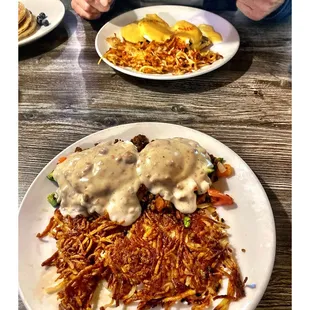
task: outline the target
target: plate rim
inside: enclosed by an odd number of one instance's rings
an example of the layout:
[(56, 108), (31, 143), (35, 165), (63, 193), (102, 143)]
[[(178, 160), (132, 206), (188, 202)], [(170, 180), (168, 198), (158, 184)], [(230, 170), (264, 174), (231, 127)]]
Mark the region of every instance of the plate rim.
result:
[[(20, 41), (18, 41), (18, 47), (24, 46), (36, 41), (46, 35), (52, 31), (60, 24), (64, 17), (66, 10), (64, 5), (62, 1), (60, 0), (49, 0), (47, 1), (52, 1), (60, 4), (61, 12), (61, 18), (59, 18), (59, 20), (48, 29), (48, 31), (42, 33), (35, 37), (32, 36), (36, 34), (34, 32), (34, 34), (27, 37)], [(45, 4), (42, 1), (43, 5)]]
[[(138, 126), (162, 126), (162, 125), (174, 127), (191, 131), (195, 134), (203, 135), (208, 137), (214, 142), (218, 143), (222, 147), (229, 149), (249, 170), (254, 178), (258, 187), (260, 188), (268, 206), (269, 217), (272, 224), (272, 245), (270, 248), (270, 253), (271, 255), (267, 270), (266, 276), (263, 280), (261, 284), (262, 289), (258, 293), (253, 301), (250, 309), (253, 310), (257, 307), (266, 291), (272, 275), (274, 268), (277, 244), (276, 239), (276, 230), (275, 219), (269, 198), (262, 184), (255, 173), (242, 157), (229, 147), (219, 140), (216, 139), (212, 136), (201, 131), (182, 125), (165, 122), (133, 122), (109, 127), (92, 133), (74, 142), (69, 145), (55, 156), (41, 169), (32, 182), (25, 193), (18, 209), (18, 232), (20, 229), (20, 215), (24, 202), (32, 188), (45, 169), (61, 155), (66, 153), (71, 147), (72, 149), (74, 145), (82, 143), (91, 138), (104, 132), (113, 132), (114, 128), (126, 129), (126, 127), (131, 128)], [(24, 296), (23, 291), (20, 285), (19, 276), (18, 279), (18, 289), (21, 299), (27, 310), (32, 310)], [(18, 252), (19, 250), (19, 241), (18, 243)]]
[[(190, 6), (174, 5), (156, 5), (152, 6), (143, 7), (127, 11), (123, 13), (116, 16), (110, 20), (105, 23), (99, 30), (96, 35), (95, 42), (95, 48), (98, 55), (107, 65), (116, 70), (124, 74), (132, 76), (138, 78), (154, 80), (175, 80), (186, 79), (196, 77), (213, 71), (223, 66), (231, 60), (235, 56), (238, 51), (240, 47), (240, 36), (238, 31), (234, 25), (229, 21), (221, 16), (215, 13), (203, 9)], [(236, 49), (229, 57), (224, 58), (224, 60), (211, 68), (211, 70), (205, 71), (201, 69), (193, 72), (182, 75), (174, 75), (176, 76), (166, 74), (158, 75), (147, 74), (128, 70), (128, 69), (121, 67), (115, 65), (103, 57), (99, 50), (98, 43), (98, 39), (105, 26), (113, 22), (115, 19), (120, 18), (124, 15), (133, 12), (141, 11), (152, 8), (156, 9), (160, 9), (161, 7), (165, 7), (165, 9), (175, 9), (179, 8), (186, 9), (190, 8), (192, 10), (198, 11), (202, 11), (214, 16), (228, 23), (235, 31), (238, 38)]]

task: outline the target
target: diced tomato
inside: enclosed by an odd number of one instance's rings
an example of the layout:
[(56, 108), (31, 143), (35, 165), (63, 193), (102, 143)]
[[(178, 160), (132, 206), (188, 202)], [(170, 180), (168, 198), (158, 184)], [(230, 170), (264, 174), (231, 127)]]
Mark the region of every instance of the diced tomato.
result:
[(68, 158), (64, 156), (62, 158), (61, 156), (58, 160), (58, 164), (63, 162)]
[(212, 202), (213, 206), (226, 205), (231, 205), (235, 202), (233, 200), (229, 195), (221, 193), (221, 192), (213, 188), (208, 190), (208, 193), (211, 198), (211, 204)]

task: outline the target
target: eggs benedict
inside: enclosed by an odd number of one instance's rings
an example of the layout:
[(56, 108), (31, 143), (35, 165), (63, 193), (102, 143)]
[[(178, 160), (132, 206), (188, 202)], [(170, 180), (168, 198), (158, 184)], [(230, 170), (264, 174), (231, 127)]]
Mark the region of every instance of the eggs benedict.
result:
[(192, 24), (184, 20), (180, 20), (182, 21), (179, 21), (171, 28), (175, 35), (177, 37), (187, 44), (190, 44), (192, 49), (198, 49), (202, 41), (202, 33), (199, 28)]
[(151, 41), (159, 42), (160, 43), (170, 39), (173, 35), (173, 33), (170, 29), (169, 25), (155, 14), (151, 14), (139, 21), (138, 25), (140, 30), (140, 32), (146, 40)]
[(204, 36), (208, 38), (213, 44), (219, 43), (223, 41), (221, 34), (215, 31), (213, 27), (210, 25), (202, 24), (198, 26), (198, 27)]
[(124, 39), (129, 42), (134, 43), (138, 43), (144, 41), (144, 38), (139, 28), (138, 23), (131, 23), (121, 28), (121, 34)]

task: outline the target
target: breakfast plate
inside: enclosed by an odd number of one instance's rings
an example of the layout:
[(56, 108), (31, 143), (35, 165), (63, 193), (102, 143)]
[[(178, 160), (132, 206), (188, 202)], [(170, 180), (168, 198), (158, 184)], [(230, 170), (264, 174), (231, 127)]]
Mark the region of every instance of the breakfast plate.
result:
[[(77, 146), (84, 148), (93, 146), (97, 142), (112, 141), (116, 139), (129, 140), (139, 134), (146, 135), (150, 140), (179, 137), (195, 140), (211, 154), (222, 157), (233, 166), (235, 174), (226, 180), (225, 191), (234, 198), (235, 206), (231, 207), (218, 207), (218, 213), (230, 227), (228, 231), (230, 244), (234, 250), (243, 278), (247, 277), (246, 296), (238, 301), (231, 303), (229, 310), (254, 310), (262, 297), (268, 284), (274, 264), (276, 240), (273, 213), (267, 196), (261, 184), (249, 166), (232, 150), (220, 142), (204, 133), (186, 127), (170, 124), (153, 122), (155, 123), (133, 123), (109, 128), (90, 135), (72, 144), (48, 163), (34, 180), (24, 197), (19, 210), (19, 283), (20, 295), (28, 310), (58, 310), (57, 294), (45, 294), (44, 289), (53, 283), (56, 274), (54, 268), (46, 269), (41, 267), (41, 263), (55, 252), (56, 247), (52, 239), (41, 241), (36, 238), (36, 234), (43, 231), (54, 211), (46, 199), (47, 195), (55, 190), (55, 185), (46, 177), (54, 168), (59, 158), (73, 152)], [(175, 309), (190, 309), (186, 304), (172, 308)]]
[(210, 65), (205, 66), (195, 71), (179, 75), (173, 75), (172, 73), (158, 74), (153, 74), (136, 71), (130, 68), (118, 66), (103, 57), (104, 62), (114, 69), (126, 74), (141, 78), (159, 80), (170, 80), (183, 79), (193, 77), (210, 72), (222, 66), (230, 60), (236, 53), (239, 47), (240, 41), (238, 33), (232, 24), (223, 18), (213, 13), (201, 9), (189, 7), (169, 5), (154, 6), (136, 9), (125, 13), (116, 17), (107, 23), (101, 28), (96, 37), (95, 44), (97, 52), (100, 58), (109, 50), (110, 46), (107, 42), (106, 39), (115, 35), (121, 38), (121, 28), (127, 25), (143, 18), (148, 14), (156, 14), (171, 26), (175, 24), (177, 21), (184, 20), (194, 25), (205, 24), (212, 25), (216, 32), (220, 33), (223, 39), (222, 43), (214, 44), (211, 48), (211, 50), (220, 54), (224, 57), (216, 61)]
[(32, 0), (22, 0), (19, 2), (23, 3), (26, 8), (36, 17), (41, 13), (45, 13), (46, 16), (49, 23), (47, 26), (42, 25), (37, 27), (39, 28), (32, 34), (20, 40), (18, 43), (19, 46), (22, 46), (32, 42), (44, 36), (53, 30), (59, 25), (63, 18), (65, 13), (65, 8), (63, 4), (60, 0), (46, 0), (42, 1)]

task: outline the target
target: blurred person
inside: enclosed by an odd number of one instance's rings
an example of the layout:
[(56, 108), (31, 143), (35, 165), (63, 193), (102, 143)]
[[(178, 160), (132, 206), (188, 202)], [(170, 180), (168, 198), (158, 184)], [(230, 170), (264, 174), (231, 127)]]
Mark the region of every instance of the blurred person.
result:
[(71, 5), (76, 13), (83, 18), (90, 20), (95, 20), (101, 17), (106, 12), (108, 12), (113, 9), (114, 3), (124, 1), (131, 4), (135, 8), (153, 5), (183, 5), (197, 7), (210, 11), (231, 10), (235, 10), (239, 9), (245, 16), (255, 21), (265, 20), (276, 21), (281, 21), (291, 15), (291, 0), (161, 0), (163, 1), (157, 0), (72, 0)]

